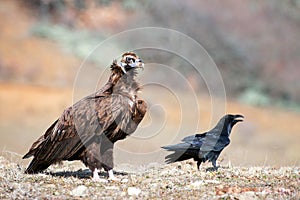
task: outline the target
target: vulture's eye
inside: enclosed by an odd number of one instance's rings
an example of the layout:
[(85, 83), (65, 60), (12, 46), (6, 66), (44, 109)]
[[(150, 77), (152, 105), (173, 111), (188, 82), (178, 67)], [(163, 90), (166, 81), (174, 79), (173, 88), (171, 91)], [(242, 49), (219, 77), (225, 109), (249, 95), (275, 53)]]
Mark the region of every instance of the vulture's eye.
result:
[(127, 63), (131, 62), (135, 62), (135, 59), (131, 57), (126, 57), (126, 62), (129, 62)]

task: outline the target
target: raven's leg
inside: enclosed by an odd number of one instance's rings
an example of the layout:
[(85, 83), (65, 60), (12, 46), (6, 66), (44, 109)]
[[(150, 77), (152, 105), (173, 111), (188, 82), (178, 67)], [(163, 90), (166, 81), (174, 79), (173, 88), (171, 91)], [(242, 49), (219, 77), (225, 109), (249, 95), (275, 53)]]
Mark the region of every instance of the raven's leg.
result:
[(216, 159), (214, 159), (213, 161), (212, 159), (212, 164), (214, 168), (214, 170), (217, 170), (218, 168), (216, 164)]
[(199, 160), (197, 162), (197, 168), (200, 172), (201, 169), (201, 166), (200, 166), (202, 162), (203, 161)]

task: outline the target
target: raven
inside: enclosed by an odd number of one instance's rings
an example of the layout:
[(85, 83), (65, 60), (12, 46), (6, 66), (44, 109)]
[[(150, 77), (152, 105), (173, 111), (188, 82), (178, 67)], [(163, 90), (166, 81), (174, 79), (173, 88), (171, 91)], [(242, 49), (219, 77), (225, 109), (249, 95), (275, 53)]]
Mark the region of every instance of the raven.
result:
[(217, 124), (213, 129), (205, 133), (188, 136), (182, 139), (182, 143), (161, 147), (169, 151), (175, 151), (171, 154), (166, 157), (166, 162), (167, 164), (192, 158), (197, 161), (197, 165), (198, 171), (202, 162), (206, 162), (207, 160), (211, 162), (215, 170), (217, 169), (216, 162), (221, 152), (225, 147), (229, 145), (230, 141), (229, 136), (231, 132), (233, 126), (238, 122), (242, 122), (244, 117), (244, 116), (238, 114), (236, 115), (229, 114), (222, 117)]

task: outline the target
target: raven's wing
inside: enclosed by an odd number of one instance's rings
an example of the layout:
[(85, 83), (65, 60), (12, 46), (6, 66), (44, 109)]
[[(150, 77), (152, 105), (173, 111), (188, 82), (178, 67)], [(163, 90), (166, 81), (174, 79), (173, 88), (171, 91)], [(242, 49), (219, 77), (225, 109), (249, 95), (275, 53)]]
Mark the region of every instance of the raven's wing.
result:
[(207, 132), (206, 136), (205, 141), (202, 146), (201, 151), (222, 151), (230, 142), (230, 140), (228, 136), (221, 133), (223, 132), (219, 129), (215, 128), (210, 131)]
[(222, 134), (221, 133), (219, 129), (213, 129), (210, 131), (208, 131), (200, 149), (198, 157), (202, 159), (207, 160), (207, 159), (211, 161), (216, 160), (220, 153), (230, 142), (229, 138)]
[(178, 161), (186, 160), (192, 158), (197, 159), (199, 156), (199, 151), (201, 147), (205, 141), (206, 133), (202, 133), (204, 134), (199, 134), (188, 136), (182, 139), (183, 140), (181, 141), (185, 143), (180, 143), (175, 145), (172, 145), (161, 147), (169, 151), (175, 151), (167, 156), (166, 157), (166, 163), (170, 163)]
[(224, 135), (221, 134), (222, 131), (223, 130), (218, 127), (215, 127), (215, 128), (207, 132), (201, 134), (197, 134), (189, 136), (186, 137), (182, 139), (182, 142), (193, 145), (195, 148), (199, 148), (200, 152), (205, 153), (205, 152), (216, 151), (222, 151), (230, 142), (229, 138)]
[(166, 163), (170, 163), (178, 161), (186, 160), (192, 158), (198, 157), (199, 147), (186, 143), (178, 143), (180, 144), (165, 146), (161, 148), (168, 150), (169, 151), (174, 151), (174, 153), (170, 154), (165, 157), (166, 159)]
[(183, 142), (197, 146), (200, 148), (203, 143), (204, 142), (206, 137), (206, 133), (202, 133), (204, 134), (197, 134), (189, 136), (186, 137), (182, 139), (182, 143)]
[(180, 144), (173, 145), (163, 146), (162, 148), (167, 150), (170, 151), (174, 151), (176, 150), (184, 152), (185, 151), (189, 148), (193, 149), (197, 149), (195, 148), (197, 147), (190, 144), (184, 143), (178, 143)]
[[(195, 149), (197, 149), (197, 154), (196, 157), (201, 158), (206, 158), (208, 153), (212, 151), (216, 151), (215, 145), (216, 145), (218, 141), (218, 137), (216, 132), (212, 131), (211, 131), (201, 134), (197, 134), (183, 138), (182, 141), (189, 145)], [(196, 153), (196, 151), (192, 150), (193, 154)]]

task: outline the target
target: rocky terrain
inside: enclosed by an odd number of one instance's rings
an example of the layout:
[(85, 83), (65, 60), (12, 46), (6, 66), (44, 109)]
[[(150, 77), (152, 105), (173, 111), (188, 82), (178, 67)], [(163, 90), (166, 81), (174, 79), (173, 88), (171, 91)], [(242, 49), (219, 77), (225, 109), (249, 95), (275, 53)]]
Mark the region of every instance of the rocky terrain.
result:
[(100, 176), (104, 179), (98, 183), (91, 180), (92, 173), (80, 164), (76, 162), (66, 162), (60, 165), (51, 166), (46, 172), (34, 175), (28, 175), (23, 173), (25, 167), (18, 158), (14, 161), (0, 156), (0, 199), (113, 199), (210, 199), (300, 199), (300, 167), (282, 167), (278, 168), (264, 167), (242, 167), (222, 166), (216, 171), (210, 171), (210, 164), (205, 164), (199, 172), (196, 168), (195, 163), (189, 161), (167, 165), (152, 164), (143, 169), (132, 166), (130, 172), (122, 171), (119, 166), (115, 171), (119, 182), (112, 182), (107, 180), (105, 172), (100, 172)]

